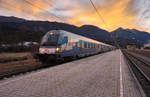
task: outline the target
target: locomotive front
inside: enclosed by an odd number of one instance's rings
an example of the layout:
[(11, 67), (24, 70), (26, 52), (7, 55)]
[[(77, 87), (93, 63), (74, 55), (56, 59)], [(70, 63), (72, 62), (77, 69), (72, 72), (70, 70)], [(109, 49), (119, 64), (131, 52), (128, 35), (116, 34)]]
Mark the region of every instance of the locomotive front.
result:
[(61, 30), (53, 30), (48, 32), (44, 35), (44, 36), (41, 41), (41, 44), (39, 50), (39, 58), (42, 59), (46, 60), (49, 59), (55, 59), (53, 60), (60, 58), (62, 50), (61, 47), (63, 44), (67, 43), (67, 36), (65, 35), (64, 34)]

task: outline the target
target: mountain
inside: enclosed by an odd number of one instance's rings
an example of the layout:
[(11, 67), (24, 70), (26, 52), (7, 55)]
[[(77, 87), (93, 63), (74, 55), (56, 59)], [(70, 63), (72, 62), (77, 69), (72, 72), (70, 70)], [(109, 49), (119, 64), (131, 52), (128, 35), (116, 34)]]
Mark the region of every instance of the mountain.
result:
[(150, 40), (150, 34), (147, 32), (141, 31), (134, 29), (127, 29), (119, 28), (117, 29), (111, 33), (115, 38), (116, 36), (116, 40), (117, 38), (119, 45), (120, 43), (120, 46), (124, 47), (129, 44), (135, 44), (140, 47), (142, 46)]
[(79, 28), (82, 33), (81, 34), (81, 35), (92, 38), (93, 39), (103, 42), (108, 43), (110, 43), (110, 39), (111, 40), (109, 32), (105, 30), (101, 29), (96, 26), (90, 25), (84, 25)]
[(150, 34), (146, 32), (142, 31), (139, 31), (135, 29), (127, 29), (119, 28), (111, 32), (111, 34), (107, 31), (100, 28), (96, 26), (90, 25), (84, 25), (80, 27), (77, 27), (77, 26), (65, 23), (56, 22), (44, 21), (31, 21), (15, 17), (10, 17), (0, 16), (0, 44), (10, 44), (22, 42), (27, 41), (31, 41), (40, 42), (41, 39), (44, 34), (48, 31), (56, 29), (61, 29), (67, 31), (87, 37), (109, 44), (113, 44), (113, 42), (110, 36), (111, 35), (116, 38), (117, 41), (121, 47), (126, 47), (127, 44), (133, 44), (133, 43), (139, 46), (139, 47), (142, 46), (150, 40)]
[(99, 41), (107, 43), (111, 43), (110, 34), (108, 32), (97, 27), (92, 25), (84, 25), (80, 27), (79, 27), (65, 23), (56, 22), (42, 21), (30, 21), (14, 17), (3, 17), (1, 16), (0, 18), (3, 18), (3, 20), (0, 20), (0, 44), (5, 43), (16, 43), (26, 41), (35, 41), (39, 42), (42, 37), (47, 31), (56, 29), (60, 29), (71, 32), (77, 34), (85, 36)]
[(25, 20), (26, 19), (19, 18), (12, 16), (8, 17), (4, 16), (0, 16), (0, 22), (24, 22)]

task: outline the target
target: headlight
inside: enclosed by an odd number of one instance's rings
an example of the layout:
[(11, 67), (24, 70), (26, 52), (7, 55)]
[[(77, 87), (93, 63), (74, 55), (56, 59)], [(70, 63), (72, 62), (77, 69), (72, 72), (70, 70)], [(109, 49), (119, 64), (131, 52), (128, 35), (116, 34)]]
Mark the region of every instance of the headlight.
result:
[(59, 50), (59, 48), (56, 48), (57, 53)]
[(39, 52), (42, 52), (43, 49), (41, 48), (39, 48)]
[(55, 33), (51, 32), (50, 31), (50, 35), (53, 35)]
[(44, 51), (44, 49), (43, 48), (39, 48), (39, 53), (43, 53)]

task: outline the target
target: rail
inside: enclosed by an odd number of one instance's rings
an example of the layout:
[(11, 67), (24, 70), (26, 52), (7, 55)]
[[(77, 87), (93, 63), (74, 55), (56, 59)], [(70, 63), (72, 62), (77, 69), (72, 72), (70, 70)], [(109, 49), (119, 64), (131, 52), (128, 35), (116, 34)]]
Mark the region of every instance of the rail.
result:
[(127, 51), (123, 50), (123, 53), (129, 64), (134, 74), (139, 82), (145, 93), (147, 97), (150, 97), (150, 63), (147, 61), (134, 55)]

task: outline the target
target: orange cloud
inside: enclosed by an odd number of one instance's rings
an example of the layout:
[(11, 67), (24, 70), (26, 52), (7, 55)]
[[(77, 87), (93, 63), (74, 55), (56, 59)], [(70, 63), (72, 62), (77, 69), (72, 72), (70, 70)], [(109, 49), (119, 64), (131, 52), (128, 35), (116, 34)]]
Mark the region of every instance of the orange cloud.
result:
[(50, 16), (48, 17), (44, 14), (43, 14), (45, 10), (45, 14), (47, 10), (47, 9), (51, 7), (52, 5), (52, 3), (47, 1), (48, 2), (43, 2), (43, 0), (12, 0), (6, 1), (8, 0), (4, 0), (0, 1), (0, 7), (6, 9), (10, 11), (14, 11), (14, 13), (20, 15), (22, 14), (22, 17), (24, 13), (25, 14), (29, 16), (34, 16), (36, 18), (40, 19), (47, 20), (51, 18), (52, 20), (52, 17)]
[[(127, 7), (129, 2), (131, 1), (129, 0), (119, 0), (121, 1), (116, 0), (119, 2), (112, 2), (108, 3), (110, 4), (106, 3), (102, 5), (96, 6), (104, 21), (105, 21), (105, 25), (102, 20), (98, 15), (94, 9), (90, 6), (90, 9), (93, 9), (93, 10), (88, 11), (90, 10), (86, 9), (88, 10), (83, 10), (80, 12), (75, 16), (74, 16), (72, 20), (70, 20), (70, 22), (79, 26), (83, 24), (83, 23), (87, 23), (96, 25), (100, 27), (108, 30), (111, 31), (121, 26), (127, 28), (132, 28), (136, 27), (134, 25), (135, 14), (129, 13), (127, 9), (126, 11), (126, 7)], [(117, 1), (115, 0), (110, 0), (113, 1)]]
[[(69, 18), (64, 18), (63, 22), (68, 22), (66, 23), (73, 24), (79, 26), (86, 24), (90, 24), (98, 26), (101, 28), (111, 31), (114, 30), (119, 27), (130, 28), (142, 29), (143, 30), (145, 28), (140, 28), (139, 25), (135, 24), (139, 21), (136, 20), (137, 16), (137, 14), (132, 11), (133, 9), (132, 4), (131, 6), (133, 0), (101, 0), (104, 2), (102, 2), (98, 0), (93, 0), (94, 3), (102, 17), (105, 22), (105, 25), (102, 20), (98, 15), (88, 0), (79, 1), (77, 0), (63, 0), (63, 2), (58, 0), (13, 0), (1, 0), (0, 3), (0, 7), (8, 10), (13, 11), (20, 16), (28, 15), (29, 16), (33, 16), (36, 18), (34, 19), (46, 20), (53, 21), (51, 20), (59, 21), (61, 20), (56, 17), (55, 19), (53, 15), (57, 15), (58, 12), (61, 16), (66, 15), (64, 12), (70, 13), (68, 15)], [(48, 9), (52, 9), (55, 6), (57, 10), (53, 10), (53, 14), (47, 12)], [(70, 4), (74, 4), (72, 5), (70, 7)], [(146, 29), (148, 32), (149, 30), (148, 28), (148, 30)], [(65, 9), (69, 8), (68, 9), (68, 10)], [(57, 5), (58, 3), (58, 7)], [(62, 7), (62, 11), (61, 9)]]

